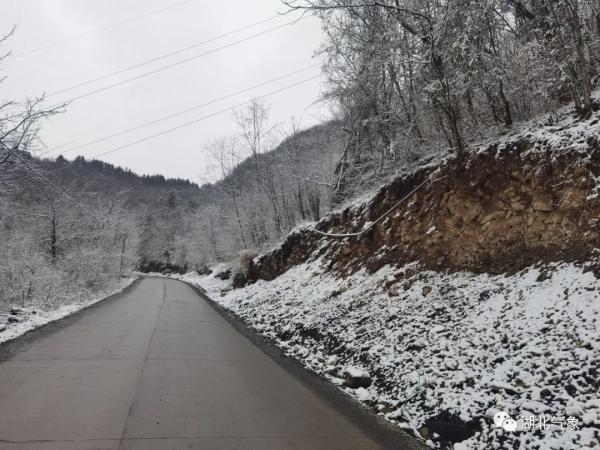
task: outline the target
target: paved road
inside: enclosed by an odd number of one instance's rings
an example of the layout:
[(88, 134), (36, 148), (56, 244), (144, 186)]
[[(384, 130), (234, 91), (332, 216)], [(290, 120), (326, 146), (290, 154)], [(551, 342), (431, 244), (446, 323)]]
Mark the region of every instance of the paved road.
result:
[(70, 450), (111, 449), (178, 449), (258, 449), (363, 450), (383, 448), (414, 449), (410, 439), (375, 425), (343, 401), (321, 393), (309, 375), (294, 372), (267, 355), (185, 284), (172, 280), (149, 278), (141, 281), (119, 298), (109, 300), (61, 324), (48, 327), (4, 348), (0, 365), (0, 449)]

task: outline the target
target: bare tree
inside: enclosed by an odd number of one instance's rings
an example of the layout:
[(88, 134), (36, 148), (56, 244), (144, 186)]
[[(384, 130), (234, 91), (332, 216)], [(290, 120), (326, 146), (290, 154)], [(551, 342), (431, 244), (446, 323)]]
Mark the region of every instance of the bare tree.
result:
[(254, 99), (248, 106), (235, 112), (234, 116), (240, 130), (241, 137), (247, 146), (254, 166), (254, 173), (257, 185), (268, 200), (271, 210), (275, 229), (280, 233), (284, 231), (283, 225), (282, 208), (275, 183), (274, 165), (271, 158), (266, 155), (266, 151), (273, 149), (276, 126), (271, 127), (268, 123), (268, 109), (260, 100)]
[(240, 238), (243, 248), (247, 248), (248, 244), (245, 237), (240, 210), (239, 198), (241, 195), (242, 186), (237, 174), (234, 170), (242, 160), (242, 156), (238, 153), (237, 146), (237, 139), (230, 137), (224, 137), (213, 142), (210, 147), (210, 151), (213, 157), (216, 161), (220, 170), (222, 178), (221, 187), (226, 196), (232, 203), (239, 232)]
[[(12, 100), (3, 101), (0, 105), (0, 183), (6, 182), (10, 177), (13, 168), (19, 164), (19, 160), (15, 157), (15, 153), (31, 151), (36, 143), (41, 120), (62, 111), (64, 105), (57, 106), (50, 108), (43, 108), (43, 98), (27, 99), (22, 105)], [(13, 34), (15, 27), (10, 32), (0, 37), (0, 49)], [(0, 63), (11, 54), (6, 53), (0, 56)], [(0, 87), (5, 79), (0, 78)]]

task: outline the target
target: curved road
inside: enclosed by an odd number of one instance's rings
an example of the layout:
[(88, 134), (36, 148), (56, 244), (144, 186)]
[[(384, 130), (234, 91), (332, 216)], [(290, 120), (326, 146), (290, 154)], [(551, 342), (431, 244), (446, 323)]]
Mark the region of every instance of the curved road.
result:
[(241, 332), (186, 284), (167, 279), (145, 278), (122, 293), (72, 317), (42, 328), (4, 346), (0, 356), (0, 449), (71, 450), (114, 449), (178, 449), (257, 449), (364, 450), (385, 448), (406, 449), (421, 448), (412, 439), (379, 423), (373, 416), (303, 371), (275, 356)]

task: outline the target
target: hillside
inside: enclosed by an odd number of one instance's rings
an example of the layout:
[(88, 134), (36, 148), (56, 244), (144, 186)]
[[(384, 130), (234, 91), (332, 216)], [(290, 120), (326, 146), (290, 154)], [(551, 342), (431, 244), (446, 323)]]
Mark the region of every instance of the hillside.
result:
[[(319, 254), (332, 260), (331, 268), (346, 274), (355, 272), (365, 264), (372, 273), (389, 262), (400, 263), (418, 261), (430, 269), (464, 269), (476, 272), (498, 273), (517, 270), (539, 261), (559, 261), (586, 260), (600, 243), (595, 221), (599, 211), (596, 180), (600, 173), (598, 161), (598, 141), (600, 134), (597, 113), (584, 122), (569, 116), (556, 125), (549, 126), (533, 123), (521, 130), (475, 148), (465, 159), (449, 157), (441, 163), (422, 166), (408, 176), (399, 178), (384, 187), (367, 203), (351, 206), (320, 221), (314, 227), (306, 227), (295, 230), (280, 247), (257, 259), (249, 272), (249, 280), (271, 279), (293, 266)], [(327, 240), (322, 233), (349, 235), (344, 239)]]
[[(259, 248), (273, 242), (299, 222), (319, 217), (331, 208), (328, 181), (324, 176), (331, 171), (343, 144), (339, 125), (331, 122), (297, 132), (263, 153), (243, 159), (219, 182), (199, 186), (187, 180), (166, 178), (161, 175), (143, 176), (105, 162), (78, 157), (70, 161), (60, 156), (54, 160), (36, 158), (35, 153), (21, 152), (16, 155), (1, 152), (2, 170), (0, 177), (0, 236), (2, 242), (0, 262), (0, 340), (21, 332), (52, 317), (75, 310), (77, 306), (114, 291), (133, 270), (148, 271), (181, 272), (200, 267), (208, 261), (233, 258), (248, 245)], [(276, 176), (278, 198), (285, 198), (285, 223), (275, 230), (266, 214), (260, 214), (260, 204), (265, 201), (264, 193), (257, 181), (266, 169)], [(237, 236), (239, 231), (231, 222), (232, 198), (234, 198), (244, 225), (245, 246)], [(293, 178), (288, 165), (293, 158)]]
[[(141, 177), (127, 170), (99, 161), (86, 161), (82, 157), (69, 162), (59, 157), (57, 161), (41, 160), (26, 152), (7, 155), (0, 180), (0, 240), (2, 244), (0, 254), (0, 341), (13, 337), (49, 320), (72, 312), (94, 300), (99, 300), (126, 284), (141, 255), (140, 240), (143, 235), (146, 217), (153, 211), (158, 217), (168, 209), (169, 201), (176, 202), (172, 207), (188, 212), (192, 211), (200, 193), (199, 187), (186, 180), (169, 180), (161, 176)], [(168, 247), (172, 243), (164, 239), (161, 246)], [(162, 235), (156, 230), (157, 237)]]
[[(197, 198), (196, 233), (190, 233), (189, 238), (201, 251), (201, 259), (188, 261), (194, 265), (204, 263), (234, 259), (243, 251), (262, 251), (277, 242), (298, 224), (319, 219), (333, 208), (333, 174), (344, 148), (345, 138), (339, 122), (330, 121), (304, 130), (297, 130), (288, 136), (270, 143), (263, 142), (254, 150), (244, 137), (237, 135), (228, 136), (215, 142), (204, 151), (208, 158), (212, 158), (213, 163), (222, 177), (215, 183), (201, 186)], [(258, 137), (249, 142), (261, 142)]]
[[(540, 119), (475, 146), (461, 159), (450, 155), (441, 162), (424, 165), (384, 186), (371, 199), (328, 215), (314, 225), (297, 228), (277, 247), (246, 264), (246, 287), (232, 290), (229, 282), (216, 277), (222, 268), (207, 276), (189, 275), (183, 278), (204, 288), (220, 304), (278, 345), (282, 350), (396, 424), (414, 433), (433, 447), (461, 449), (474, 448), (580, 449), (599, 446), (600, 404), (598, 400), (600, 342), (597, 331), (600, 326), (597, 253), (600, 243), (597, 222), (599, 207), (597, 179), (600, 175), (600, 112), (581, 122), (566, 109), (559, 121), (551, 125)], [(516, 422), (504, 427), (502, 413)]]

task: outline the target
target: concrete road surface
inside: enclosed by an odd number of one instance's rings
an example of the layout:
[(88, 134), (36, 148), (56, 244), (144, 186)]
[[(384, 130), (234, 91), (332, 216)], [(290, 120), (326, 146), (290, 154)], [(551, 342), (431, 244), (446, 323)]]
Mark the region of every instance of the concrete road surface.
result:
[(361, 450), (385, 448), (404, 449), (421, 448), (413, 439), (380, 423), (374, 416), (284, 358), (275, 356), (276, 351), (258, 343), (223, 316), (186, 284), (168, 279), (148, 278), (137, 283), (123, 294), (105, 301), (77, 315), (42, 328), (3, 346), (0, 351), (0, 449), (70, 450), (111, 449), (207, 449), (260, 449)]

